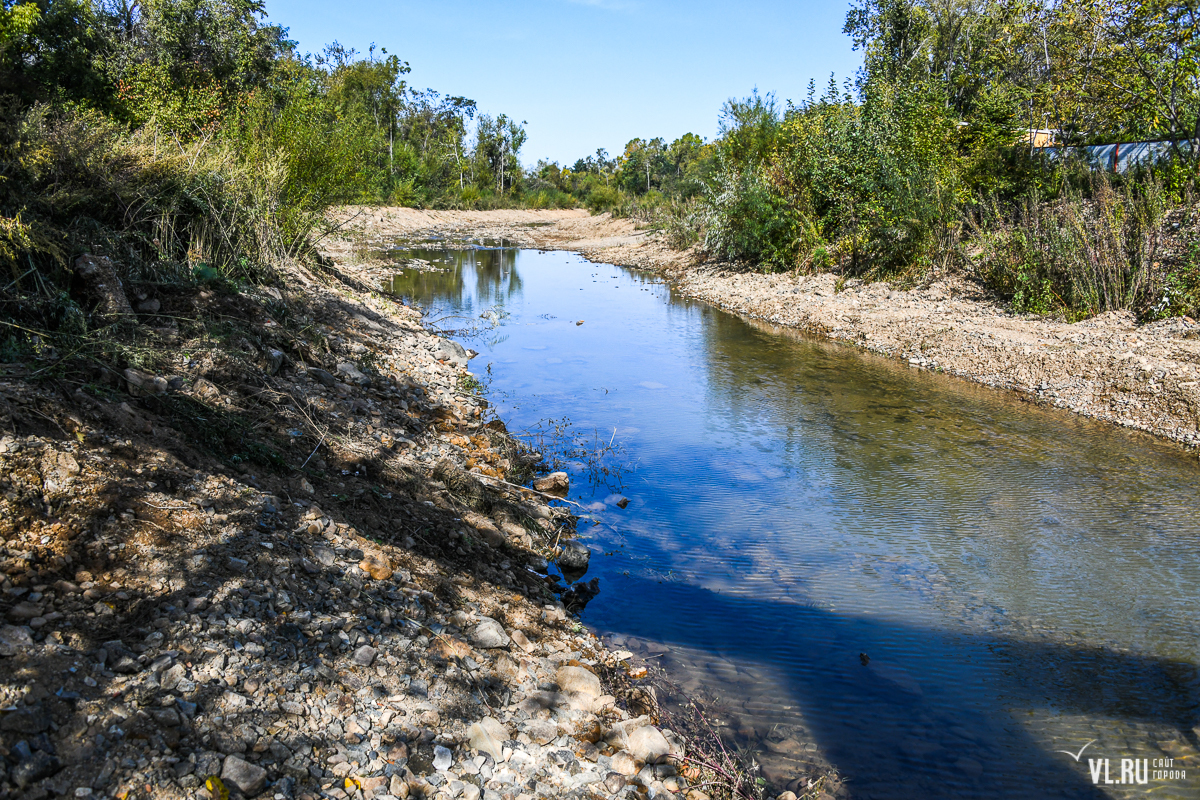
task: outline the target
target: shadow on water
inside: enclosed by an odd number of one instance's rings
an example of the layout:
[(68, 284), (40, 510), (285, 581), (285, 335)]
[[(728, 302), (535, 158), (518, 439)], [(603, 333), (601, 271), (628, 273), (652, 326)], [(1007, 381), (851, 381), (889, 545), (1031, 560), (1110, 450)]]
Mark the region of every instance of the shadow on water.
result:
[[(981, 634), (950, 634), (877, 619), (844, 616), (825, 610), (731, 596), (690, 585), (632, 579), (621, 588), (636, 597), (654, 597), (659, 608), (704, 609), (692, 619), (662, 614), (663, 624), (651, 630), (624, 631), (692, 652), (745, 656), (752, 666), (749, 677), (758, 686), (748, 690), (786, 719), (789, 706), (801, 708), (806, 729), (841, 772), (852, 797), (1051, 797), (1098, 798), (1108, 796), (1093, 784), (1085, 762), (1048, 751), (1011, 718), (998, 718), (960, 693), (958, 686), (929, 680), (922, 667), (940, 661), (938, 673), (955, 672), (961, 680), (987, 680), (1016, 717), (1029, 708), (1051, 706), (1060, 714), (1168, 725), (1196, 745), (1195, 668), (1189, 664), (1095, 646), (1012, 639)], [(906, 659), (906, 670), (888, 658), (888, 647), (907, 640), (924, 642), (920, 657)], [(754, 661), (754, 654), (763, 651), (763, 618), (781, 621), (770, 635), (770, 662)], [(1087, 756), (1111, 758), (1115, 780), (1119, 758), (1131, 754), (1093, 750)], [(869, 663), (864, 665), (858, 654), (868, 653)], [(1077, 751), (1086, 738), (1069, 748)]]

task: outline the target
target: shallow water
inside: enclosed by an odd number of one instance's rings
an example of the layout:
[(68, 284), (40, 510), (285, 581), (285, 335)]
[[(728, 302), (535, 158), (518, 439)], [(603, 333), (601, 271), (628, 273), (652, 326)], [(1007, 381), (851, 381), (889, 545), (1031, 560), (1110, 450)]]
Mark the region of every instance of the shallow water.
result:
[[(723, 703), (721, 731), (756, 749), (767, 776), (780, 784), (831, 764), (851, 797), (1200, 797), (1200, 602), (1200, 466), (1195, 459), (1154, 438), (1022, 403), (1005, 394), (732, 315), (679, 297), (653, 278), (564, 253), (481, 249), (462, 251), (408, 251), (443, 271), (399, 273), (390, 288), (422, 305), (446, 329), (485, 325), (463, 340), (481, 353), (472, 365), (512, 431), (537, 428), (540, 420), (569, 418), (574, 431), (591, 442), (622, 447), (623, 475), (590, 482), (586, 458), (575, 462), (571, 498), (592, 506), (593, 523), (579, 524), (603, 591), (582, 616), (617, 645), (657, 657), (687, 688), (711, 690)], [(1122, 759), (1150, 759), (1148, 784), (1120, 785)], [(1154, 772), (1169, 758), (1187, 777), (1161, 777)], [(614, 490), (631, 499), (626, 511), (614, 506)], [(478, 317), (493, 308), (495, 328)], [(1098, 768), (1108, 758), (1110, 785)]]

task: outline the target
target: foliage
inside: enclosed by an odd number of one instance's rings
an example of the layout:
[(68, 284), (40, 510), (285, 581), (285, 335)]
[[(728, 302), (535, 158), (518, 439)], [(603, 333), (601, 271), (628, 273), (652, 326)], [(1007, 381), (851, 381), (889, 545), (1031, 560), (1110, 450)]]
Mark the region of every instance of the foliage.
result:
[[(1009, 299), (1015, 311), (1042, 314), (1060, 314), (1072, 320), (1105, 311), (1136, 308), (1152, 295), (1148, 290), (1160, 282), (1158, 258), (1164, 209), (1161, 191), (1155, 182), (1115, 189), (1102, 172), (1095, 177), (1089, 201), (1073, 193), (1051, 204), (1028, 197), (1010, 214), (995, 206), (982, 211), (976, 238), (982, 248), (972, 267), (983, 283)], [(1168, 298), (1177, 286), (1170, 277), (1165, 287)]]
[[(632, 139), (616, 160), (603, 153), (577, 161), (571, 170), (541, 168), (558, 186), (586, 200), (590, 209), (646, 219), (678, 247), (698, 246), (707, 256), (757, 269), (835, 270), (841, 275), (913, 281), (938, 270), (965, 265), (1016, 310), (1077, 318), (1113, 308), (1134, 309), (1145, 317), (1187, 312), (1200, 294), (1200, 277), (1190, 262), (1155, 266), (1165, 208), (1192, 203), (1200, 179), (1200, 3), (1164, 0), (854, 0), (842, 30), (864, 54), (864, 65), (854, 80), (831, 81), (819, 98), (812, 82), (805, 101), (780, 105), (769, 91), (727, 101), (720, 111), (718, 138), (709, 144), (689, 135), (668, 146), (664, 139)], [(1169, 158), (1108, 178), (1083, 160), (1075, 146), (1156, 138), (1172, 142)], [(1045, 145), (1060, 146), (1051, 158)]]

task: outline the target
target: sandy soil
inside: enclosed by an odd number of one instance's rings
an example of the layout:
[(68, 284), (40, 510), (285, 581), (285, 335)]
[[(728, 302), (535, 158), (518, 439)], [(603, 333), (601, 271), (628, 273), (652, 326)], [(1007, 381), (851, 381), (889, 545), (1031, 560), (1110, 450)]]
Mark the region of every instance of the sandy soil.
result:
[(938, 370), (993, 387), (1016, 392), (1036, 402), (1160, 436), (1194, 449), (1200, 446), (1200, 325), (1187, 317), (1142, 325), (1129, 314), (1111, 313), (1073, 324), (1010, 313), (975, 283), (960, 276), (947, 276), (915, 289), (895, 289), (884, 283), (850, 281), (838, 291), (834, 275), (760, 274), (702, 262), (694, 253), (671, 250), (651, 231), (639, 230), (631, 220), (591, 215), (581, 210), (463, 212), (346, 206), (331, 217), (339, 226), (330, 250), (347, 254), (389, 241), (433, 236), (500, 239), (517, 246), (578, 251), (591, 260), (664, 272), (683, 293), (746, 316), (804, 330), (904, 361), (914, 368)]

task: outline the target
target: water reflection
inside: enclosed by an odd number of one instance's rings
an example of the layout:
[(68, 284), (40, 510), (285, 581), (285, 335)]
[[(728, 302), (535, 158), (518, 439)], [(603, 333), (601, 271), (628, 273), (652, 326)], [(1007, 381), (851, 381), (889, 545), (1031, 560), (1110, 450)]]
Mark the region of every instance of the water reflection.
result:
[(494, 306), (503, 306), (508, 299), (521, 296), (522, 282), (517, 267), (517, 251), (513, 249), (483, 249), (449, 250), (416, 249), (389, 252), (385, 255), (400, 259), (420, 259), (428, 264), (420, 268), (402, 269), (395, 274), (390, 283), (390, 291), (399, 296), (416, 299), (425, 304), (443, 303), (461, 312), (470, 312)]
[[(831, 762), (845, 776), (851, 797), (1137, 796), (1190, 797), (1198, 795), (1196, 725), (1200, 723), (1200, 638), (1197, 463), (1170, 445), (1067, 414), (1026, 406), (1005, 395), (679, 300), (651, 280), (567, 254), (514, 253), (525, 282), (504, 292), (503, 271), (459, 263), (442, 289), (413, 282), (405, 291), (441, 313), (477, 313), (488, 305), (505, 305), (504, 336), (480, 344), (504, 418), (517, 430), (548, 417), (570, 417), (582, 431), (615, 431), (635, 468), (622, 492), (631, 500), (625, 513), (606, 500), (612, 487), (590, 487), (577, 474), (571, 497), (603, 509), (585, 535), (599, 555), (591, 560), (603, 590), (583, 618), (633, 649), (657, 654), (689, 688), (708, 688), (725, 699), (724, 732), (755, 749), (771, 777), (780, 781)], [(1092, 740), (1096, 758), (1174, 758), (1191, 769), (1191, 782), (1093, 786), (1086, 765), (1061, 754)]]

